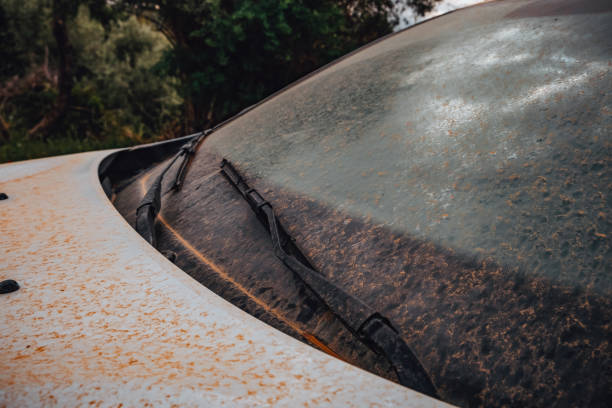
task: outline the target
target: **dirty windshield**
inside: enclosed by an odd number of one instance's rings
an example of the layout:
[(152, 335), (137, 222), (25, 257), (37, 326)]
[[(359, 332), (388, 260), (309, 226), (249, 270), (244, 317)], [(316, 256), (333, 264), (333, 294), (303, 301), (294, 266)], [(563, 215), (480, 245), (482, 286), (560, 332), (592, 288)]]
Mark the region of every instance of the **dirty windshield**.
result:
[(521, 1), (507, 1), (463, 10), (408, 30), (369, 47), (295, 85), (219, 129), (204, 142), (196, 162), (228, 160), (271, 202), (280, 218), (321, 273), (352, 294), (373, 305), (397, 325), (434, 381), (442, 399), (462, 405), (534, 404), (605, 405), (611, 386), (609, 346), (612, 290), (610, 238), (612, 99), (612, 13), (606, 2), (549, 2), (541, 7)]
[[(467, 255), (495, 261), (505, 267), (609, 293), (612, 288), (609, 245), (610, 215), (608, 203), (612, 179), (609, 169), (612, 122), (611, 21), (609, 13), (530, 17), (517, 12), (498, 22), (482, 25), (478, 13), (465, 14), (462, 19), (426, 24), (374, 46), (303, 82), (220, 130), (205, 144), (244, 169), (278, 187), (308, 195), (327, 205)], [(513, 6), (500, 12), (511, 14)]]

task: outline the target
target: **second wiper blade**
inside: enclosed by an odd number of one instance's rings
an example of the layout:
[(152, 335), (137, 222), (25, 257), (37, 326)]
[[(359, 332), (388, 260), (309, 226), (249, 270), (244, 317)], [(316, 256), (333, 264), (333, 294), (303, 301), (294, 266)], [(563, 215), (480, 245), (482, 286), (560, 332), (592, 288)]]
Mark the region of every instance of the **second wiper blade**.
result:
[(272, 207), (255, 189), (250, 188), (238, 172), (227, 160), (223, 159), (221, 166), (222, 172), (230, 182), (241, 194), (270, 233), (275, 255), (291, 270), (316, 294), (353, 334), (369, 347), (386, 358), (393, 367), (400, 383), (405, 386), (434, 397), (438, 396), (436, 390), (428, 375), (410, 348), (392, 325), (390, 321), (359, 299), (346, 292), (315, 270), (293, 242), (291, 238), (277, 220)]
[(182, 158), (174, 180), (172, 184), (171, 189), (178, 191), (182, 186), (186, 172), (198, 146), (203, 139), (213, 131), (207, 130), (205, 131), (196, 133), (188, 142), (184, 144), (156, 178), (145, 194), (136, 210), (136, 219), (135, 228), (139, 234), (153, 246), (156, 248), (155, 221), (160, 210), (161, 210), (162, 182), (166, 174), (178, 159)]

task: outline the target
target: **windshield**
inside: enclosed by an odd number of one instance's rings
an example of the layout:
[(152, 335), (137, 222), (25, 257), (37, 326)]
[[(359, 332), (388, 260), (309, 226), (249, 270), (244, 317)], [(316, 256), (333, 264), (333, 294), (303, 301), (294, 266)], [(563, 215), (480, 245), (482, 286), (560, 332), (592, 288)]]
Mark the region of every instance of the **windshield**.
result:
[[(206, 142), (208, 147), (279, 188), (300, 192), (358, 217), (372, 217), (377, 223), (482, 259), (489, 257), (509, 268), (523, 268), (530, 273), (610, 292), (607, 234), (609, 227), (608, 205), (611, 179), (609, 171), (612, 94), (612, 76), (610, 68), (612, 28), (609, 14), (539, 18), (503, 19), (491, 24), (481, 24), (482, 13), (463, 13), (461, 18), (416, 27), (370, 48), (305, 81), (220, 130)], [(511, 12), (507, 9), (496, 8), (491, 14)]]
[(381, 310), (400, 328), (432, 377), (444, 399), (461, 405), (538, 404), (603, 404), (612, 386), (608, 368), (612, 357), (609, 349), (612, 289), (610, 234), (612, 99), (612, 14), (604, 8), (576, 12), (581, 3), (564, 2), (558, 8), (534, 8), (522, 2), (500, 2), (462, 11), (413, 28), (367, 48), (296, 85), (221, 128), (205, 141), (202, 150), (232, 161), (272, 203), (318, 268), (335, 282)]

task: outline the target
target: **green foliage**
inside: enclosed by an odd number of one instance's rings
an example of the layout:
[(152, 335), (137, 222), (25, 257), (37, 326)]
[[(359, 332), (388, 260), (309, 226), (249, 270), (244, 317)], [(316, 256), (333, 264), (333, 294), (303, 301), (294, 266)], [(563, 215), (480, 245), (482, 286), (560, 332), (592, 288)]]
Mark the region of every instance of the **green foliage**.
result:
[(94, 132), (117, 133), (117, 125), (121, 128), (129, 127), (133, 133), (141, 133), (150, 138), (161, 131), (165, 125), (179, 117), (182, 102), (176, 90), (177, 80), (172, 77), (160, 75), (160, 70), (153, 69), (170, 45), (163, 36), (148, 25), (140, 22), (134, 16), (111, 25), (111, 29), (105, 31), (101, 24), (88, 17), (87, 9), (82, 8), (76, 20), (74, 38), (74, 45), (78, 55), (83, 56), (78, 60), (79, 72), (74, 92), (75, 98), (80, 98), (81, 106), (95, 113), (95, 117), (101, 119)]
[(174, 44), (161, 65), (167, 73), (178, 76), (182, 79), (181, 94), (190, 105), (186, 111), (193, 110), (191, 127), (205, 127), (224, 119), (311, 71), (369, 41), (391, 31), (393, 24), (393, 2), (389, 0), (351, 1), (305, 0), (241, 0), (209, 1), (196, 4), (189, 0), (168, 2), (160, 0), (144, 4), (138, 1), (131, 2), (135, 10), (153, 19)]
[(50, 19), (50, 7), (40, 0), (0, 0), (0, 7), (0, 57), (0, 81), (4, 81), (15, 75), (24, 75), (32, 65), (38, 65), (42, 64), (50, 46), (53, 47), (53, 39), (51, 33), (51, 27), (48, 23)]
[[(24, 88), (1, 101), (0, 112), (5, 122), (10, 125), (9, 132), (0, 139), (0, 161), (32, 158), (41, 155), (67, 153), (89, 148), (101, 148), (130, 145), (172, 136), (181, 113), (182, 100), (177, 93), (178, 79), (165, 75), (155, 67), (170, 46), (165, 37), (148, 24), (138, 20), (135, 16), (117, 19), (104, 25), (92, 17), (88, 7), (82, 5), (69, 24), (69, 36), (75, 53), (73, 86), (69, 108), (60, 123), (53, 127), (43, 140), (27, 136), (27, 130), (36, 123), (52, 107), (57, 94), (56, 78), (52, 56), (47, 62), (49, 75), (42, 74), (45, 61), (39, 58), (20, 65), (25, 67), (5, 74), (14, 83), (16, 75), (21, 81), (29, 81)], [(53, 36), (41, 36), (36, 42), (42, 44), (41, 49), (53, 47)], [(20, 37), (28, 33), (14, 29), (5, 30), (12, 36)], [(39, 26), (42, 33), (48, 22), (40, 21)], [(42, 72), (33, 78), (31, 72)], [(16, 45), (13, 49), (18, 50), (21, 45)], [(27, 51), (17, 55), (27, 55)], [(35, 26), (31, 31), (38, 31)]]
[[(127, 145), (176, 136), (180, 133), (213, 125), (263, 98), (300, 77), (367, 42), (390, 32), (397, 21), (398, 0), (152, 0), (145, 2), (136, 0), (0, 0), (0, 60), (0, 161), (23, 159), (88, 149)], [(426, 10), (435, 0), (403, 0), (403, 4)], [(39, 128), (42, 117), (56, 118)], [(58, 40), (58, 21), (62, 37)], [(37, 133), (32, 127), (44, 130)]]
[(75, 138), (59, 136), (55, 138), (45, 140), (35, 139), (33, 140), (24, 133), (21, 134), (13, 133), (9, 142), (0, 145), (0, 163), (14, 161), (22, 160), (88, 151), (132, 146), (138, 141), (131, 138), (120, 135), (109, 135), (104, 138), (95, 137)]

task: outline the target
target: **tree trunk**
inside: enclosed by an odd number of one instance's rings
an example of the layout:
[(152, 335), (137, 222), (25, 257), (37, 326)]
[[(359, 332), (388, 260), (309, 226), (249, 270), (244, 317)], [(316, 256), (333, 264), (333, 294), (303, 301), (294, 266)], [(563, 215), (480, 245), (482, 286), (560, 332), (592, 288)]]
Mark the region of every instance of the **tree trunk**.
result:
[(193, 132), (195, 128), (196, 116), (195, 107), (193, 102), (190, 96), (184, 96), (184, 107), (185, 111), (184, 122), (184, 132), (189, 133)]
[(9, 136), (10, 125), (6, 121), (0, 112), (0, 140), (4, 141), (8, 141), (10, 134)]
[(59, 56), (58, 77), (58, 95), (53, 107), (42, 119), (39, 123), (29, 130), (29, 135), (40, 134), (45, 135), (49, 128), (59, 121), (65, 114), (69, 106), (70, 99), (73, 86), (73, 48), (69, 38), (66, 23), (68, 14), (65, 6), (61, 0), (54, 0), (53, 5), (53, 33), (58, 49)]

